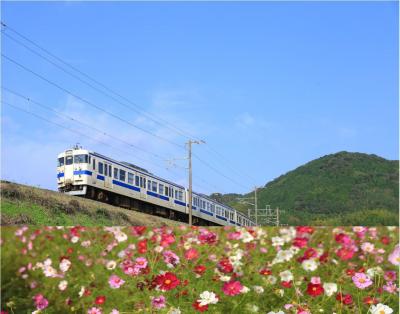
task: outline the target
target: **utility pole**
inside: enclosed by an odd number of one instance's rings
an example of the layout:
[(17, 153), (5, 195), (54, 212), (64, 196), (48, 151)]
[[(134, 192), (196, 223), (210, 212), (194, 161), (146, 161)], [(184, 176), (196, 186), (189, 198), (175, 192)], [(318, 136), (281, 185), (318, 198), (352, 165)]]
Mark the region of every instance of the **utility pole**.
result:
[(257, 226), (258, 224), (258, 218), (257, 207), (258, 209), (257, 204), (257, 186), (255, 186), (254, 195), (255, 200), (254, 202), (255, 218), (255, 222)]
[(188, 161), (189, 165), (188, 169), (189, 173), (189, 186), (188, 190), (189, 190), (188, 196), (189, 208), (189, 226), (192, 226), (192, 144), (199, 144), (206, 143), (203, 141), (197, 141), (190, 140), (187, 142), (188, 148)]

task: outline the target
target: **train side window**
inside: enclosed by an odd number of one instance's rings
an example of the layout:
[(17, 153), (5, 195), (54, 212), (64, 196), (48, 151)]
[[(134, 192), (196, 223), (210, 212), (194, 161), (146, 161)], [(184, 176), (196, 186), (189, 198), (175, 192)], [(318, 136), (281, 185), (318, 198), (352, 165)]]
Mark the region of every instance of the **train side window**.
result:
[(179, 193), (179, 200), (182, 201), (183, 199), (183, 192), (181, 191), (179, 191), (178, 195)]
[[(164, 194), (164, 185), (163, 184), (159, 184), (159, 194), (162, 194), (160, 195)], [(167, 195), (166, 193), (165, 195)]]
[(128, 182), (129, 184), (133, 184), (134, 179), (134, 175), (132, 173), (128, 173)]
[(138, 186), (140, 185), (140, 180), (139, 176), (136, 175), (135, 180), (135, 185)]
[(96, 160), (97, 159), (93, 158), (93, 170), (96, 170)]
[(59, 159), (58, 157), (58, 167), (64, 166), (65, 160), (65, 158), (64, 157), (60, 157)]
[(120, 181), (125, 181), (125, 177), (126, 173), (125, 171), (121, 169), (120, 172), (120, 176), (119, 177)]
[(152, 190), (153, 192), (157, 192), (157, 182), (153, 181), (152, 182)]
[(99, 170), (98, 169), (99, 174), (103, 174), (103, 163), (99, 162), (98, 164)]
[(146, 187), (146, 178), (143, 177), (142, 180), (143, 178), (143, 182), (141, 183), (141, 187), (144, 188)]
[(114, 179), (118, 179), (118, 168), (114, 168)]
[(168, 195), (168, 188), (169, 187), (165, 186), (165, 195)]
[(89, 159), (88, 163), (91, 164), (91, 155), (89, 155)]
[(174, 190), (171, 186), (170, 191), (170, 197), (173, 197), (174, 193)]
[(151, 191), (151, 180), (148, 180), (147, 183), (147, 190)]
[(66, 165), (72, 165), (73, 161), (73, 157), (71, 156), (67, 156), (66, 159)]
[(113, 166), (109, 165), (109, 177), (113, 176), (112, 175), (112, 167)]
[(104, 172), (105, 176), (108, 176), (108, 166), (106, 163), (104, 166)]

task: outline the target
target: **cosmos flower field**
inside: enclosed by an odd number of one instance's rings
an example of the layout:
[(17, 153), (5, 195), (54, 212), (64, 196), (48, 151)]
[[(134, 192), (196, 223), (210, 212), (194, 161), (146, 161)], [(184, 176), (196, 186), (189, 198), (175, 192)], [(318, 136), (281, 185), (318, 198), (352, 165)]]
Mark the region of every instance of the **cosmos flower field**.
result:
[(375, 314), (398, 313), (398, 275), (400, 259), (398, 227), (335, 227), (226, 228), (178, 227), (149, 228), (141, 227), (33, 227), (2, 227), (1, 244), (2, 248), (1, 313), (86, 313), (90, 314), (111, 313), (246, 313), (371, 313)]

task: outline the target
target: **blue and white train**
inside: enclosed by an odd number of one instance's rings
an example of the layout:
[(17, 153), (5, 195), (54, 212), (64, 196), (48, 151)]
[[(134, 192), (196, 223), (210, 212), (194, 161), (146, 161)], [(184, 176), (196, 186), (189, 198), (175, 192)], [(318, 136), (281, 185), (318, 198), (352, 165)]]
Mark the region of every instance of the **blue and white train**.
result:
[[(94, 152), (77, 147), (62, 152), (58, 156), (57, 179), (58, 190), (63, 193), (89, 198), (119, 206), (169, 218), (175, 220), (187, 222), (189, 206), (188, 201), (188, 190), (182, 186), (156, 176), (144, 169), (129, 163), (116, 161), (110, 158)], [(220, 225), (255, 226), (255, 223), (244, 214), (228, 206), (218, 202), (205, 195), (193, 191), (192, 204), (193, 225)]]

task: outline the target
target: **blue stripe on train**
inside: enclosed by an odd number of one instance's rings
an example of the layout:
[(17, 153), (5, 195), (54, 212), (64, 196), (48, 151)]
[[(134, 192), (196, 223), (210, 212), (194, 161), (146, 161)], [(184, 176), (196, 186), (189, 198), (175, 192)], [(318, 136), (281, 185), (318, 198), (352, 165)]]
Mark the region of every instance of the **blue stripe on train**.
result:
[(216, 216), (217, 218), (222, 220), (226, 221), (228, 220), (224, 217), (217, 215)]
[(97, 177), (97, 179), (104, 181), (105, 179), (105, 177), (101, 175), (98, 174)]
[(72, 173), (75, 175), (92, 175), (92, 172), (88, 170), (76, 170)]
[(115, 180), (111, 181), (114, 183), (112, 184), (118, 185), (122, 187), (123, 187), (133, 190), (140, 192), (140, 188), (134, 186), (121, 182)]
[(186, 206), (186, 204), (185, 203), (178, 200), (174, 200), (174, 203), (182, 206)]
[(64, 173), (58, 173), (57, 175), (57, 179), (58, 178), (64, 177)]
[(169, 197), (164, 196), (150, 191), (147, 191), (147, 194), (154, 197), (159, 198), (164, 200), (169, 201)]
[(202, 209), (200, 209), (201, 212), (211, 216), (212, 216), (214, 215), (210, 212), (206, 211)]

